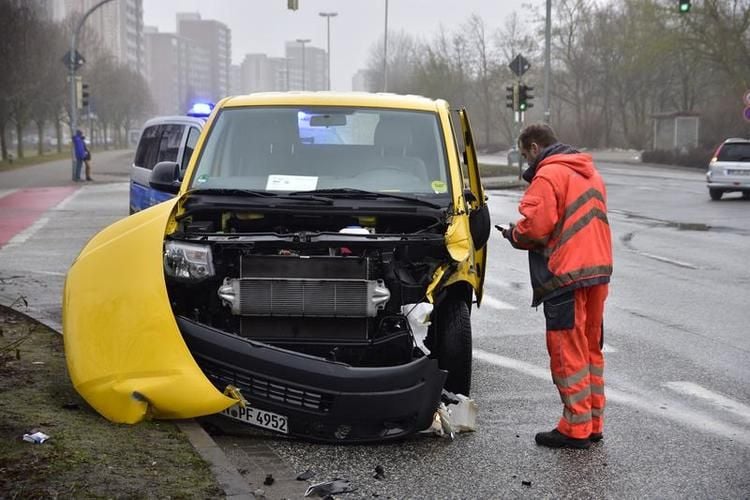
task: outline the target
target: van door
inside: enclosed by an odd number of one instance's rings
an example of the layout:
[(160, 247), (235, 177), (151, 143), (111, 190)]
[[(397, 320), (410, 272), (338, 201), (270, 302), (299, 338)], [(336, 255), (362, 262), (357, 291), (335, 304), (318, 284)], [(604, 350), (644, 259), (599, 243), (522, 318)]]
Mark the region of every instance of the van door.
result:
[(150, 206), (150, 194), (149, 179), (152, 169), (156, 162), (161, 134), (163, 129), (161, 125), (153, 125), (144, 129), (140, 138), (133, 163), (131, 167), (130, 184), (130, 213), (137, 212)]
[(468, 203), (470, 210), (469, 214), (472, 237), (475, 241), (474, 248), (474, 265), (476, 273), (475, 292), (478, 306), (481, 304), (486, 263), (487, 239), (489, 235), (490, 227), (489, 208), (486, 203), (486, 196), (481, 182), (476, 150), (467, 110), (463, 108), (457, 111), (462, 130), (464, 151), (463, 157), (466, 164), (469, 182), (469, 189), (472, 195)]
[[(162, 133), (159, 142), (156, 161), (154, 165), (160, 162), (165, 161), (179, 162), (180, 159), (181, 149), (184, 144), (184, 140), (187, 127), (181, 124), (166, 124), (162, 126)], [(174, 197), (174, 194), (157, 190), (149, 187), (150, 198), (149, 201), (149, 206), (159, 203)]]

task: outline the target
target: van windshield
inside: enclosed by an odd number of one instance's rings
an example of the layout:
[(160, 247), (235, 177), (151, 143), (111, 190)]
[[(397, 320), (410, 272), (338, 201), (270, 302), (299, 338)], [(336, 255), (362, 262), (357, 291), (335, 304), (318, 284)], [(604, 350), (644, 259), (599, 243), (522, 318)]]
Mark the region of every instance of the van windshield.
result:
[(440, 194), (449, 192), (445, 151), (437, 114), (432, 112), (346, 107), (284, 107), (228, 108), (221, 111), (210, 131), (190, 182), (191, 189), (244, 189), (274, 191), (305, 191), (348, 188), (363, 190), (423, 194)]

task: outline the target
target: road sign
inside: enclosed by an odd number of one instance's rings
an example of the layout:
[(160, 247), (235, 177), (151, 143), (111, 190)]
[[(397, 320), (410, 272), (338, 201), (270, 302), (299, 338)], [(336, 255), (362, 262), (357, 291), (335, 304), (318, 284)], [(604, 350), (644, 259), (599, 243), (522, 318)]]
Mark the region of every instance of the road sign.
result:
[(744, 110), (744, 111), (743, 115), (746, 121), (750, 122), (750, 105), (748, 105)]
[(75, 51), (75, 57), (71, 59), (71, 54), (70, 50), (63, 56), (62, 61), (65, 66), (70, 69), (72, 63), (74, 71), (77, 70), (86, 62), (84, 57), (77, 51)]
[(509, 65), (509, 69), (520, 78), (530, 67), (530, 63), (520, 54), (513, 59)]
[(744, 101), (747, 106), (750, 106), (750, 90), (747, 90), (744, 95)]

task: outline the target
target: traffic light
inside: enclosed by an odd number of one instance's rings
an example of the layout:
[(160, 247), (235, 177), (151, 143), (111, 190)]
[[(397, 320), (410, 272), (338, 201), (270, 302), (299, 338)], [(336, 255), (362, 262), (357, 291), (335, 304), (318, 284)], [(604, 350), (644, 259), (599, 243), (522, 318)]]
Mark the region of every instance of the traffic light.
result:
[(511, 109), (514, 111), (518, 111), (519, 95), (519, 85), (520, 84), (516, 83), (511, 86), (506, 86), (506, 92), (507, 90), (506, 99), (506, 107)]
[(525, 111), (529, 108), (533, 107), (533, 104), (530, 102), (534, 97), (530, 92), (535, 89), (524, 84), (521, 84), (519, 88), (519, 94), (518, 107), (519, 111)]
[(289, 10), (298, 10), (299, 4), (299, 0), (287, 0), (287, 5)]
[(82, 83), (81, 90), (81, 108), (86, 108), (89, 104), (89, 84), (87, 83)]
[(687, 13), (690, 11), (691, 5), (691, 0), (679, 0), (679, 12), (682, 14)]

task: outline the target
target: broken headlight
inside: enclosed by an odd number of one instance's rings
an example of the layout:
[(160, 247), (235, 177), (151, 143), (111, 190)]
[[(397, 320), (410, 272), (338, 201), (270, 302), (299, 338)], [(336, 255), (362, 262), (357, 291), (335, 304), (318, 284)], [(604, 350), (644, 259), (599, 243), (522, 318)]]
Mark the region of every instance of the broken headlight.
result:
[(211, 247), (206, 245), (193, 244), (174, 241), (166, 241), (164, 249), (164, 263), (165, 273), (169, 276), (180, 279), (187, 280), (201, 280), (214, 275), (214, 271)]

